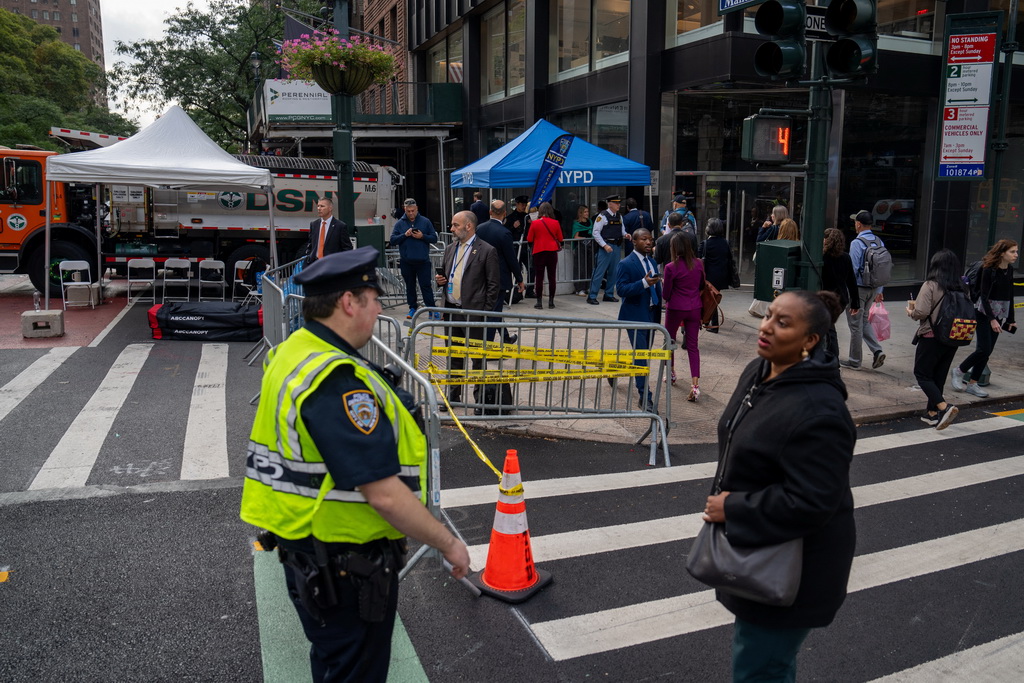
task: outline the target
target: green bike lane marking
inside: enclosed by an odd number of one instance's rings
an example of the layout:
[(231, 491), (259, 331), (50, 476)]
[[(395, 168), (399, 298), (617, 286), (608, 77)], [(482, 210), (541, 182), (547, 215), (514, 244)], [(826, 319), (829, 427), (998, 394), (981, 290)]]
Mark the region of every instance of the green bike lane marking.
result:
[[(294, 607), (288, 597), (285, 586), (283, 569), (275, 552), (254, 552), (254, 585), (256, 598), (264, 678), (265, 683), (292, 683), (310, 679), (309, 646)], [(428, 679), (400, 618), (396, 618), (388, 679), (389, 683), (427, 683)]]

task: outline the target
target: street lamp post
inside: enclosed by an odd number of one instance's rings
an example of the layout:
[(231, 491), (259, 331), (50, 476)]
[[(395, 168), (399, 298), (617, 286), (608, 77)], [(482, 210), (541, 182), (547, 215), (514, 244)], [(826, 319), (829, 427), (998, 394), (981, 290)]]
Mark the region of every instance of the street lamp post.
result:
[[(338, 181), (337, 207), (340, 219), (347, 225), (349, 232), (358, 238), (353, 205), (354, 190), (353, 171), (353, 136), (352, 131), (353, 109), (353, 96), (337, 94), (331, 96), (332, 104), (332, 115), (334, 127), (333, 138), (333, 149)], [(340, 37), (347, 38), (350, 32), (349, 19), (349, 3), (345, 0), (335, 0), (333, 10), (333, 24)]]

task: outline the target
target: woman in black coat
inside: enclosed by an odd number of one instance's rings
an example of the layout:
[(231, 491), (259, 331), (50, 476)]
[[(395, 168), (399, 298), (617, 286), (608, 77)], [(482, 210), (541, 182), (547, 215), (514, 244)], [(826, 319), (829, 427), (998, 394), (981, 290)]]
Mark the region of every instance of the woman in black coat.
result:
[[(736, 270), (730, 246), (724, 235), (725, 231), (725, 223), (721, 219), (713, 218), (708, 220), (706, 228), (707, 239), (700, 244), (697, 255), (703, 262), (706, 279), (722, 292), (730, 286), (738, 286), (738, 282), (733, 282), (733, 274)], [(709, 322), (708, 331), (715, 333), (719, 331), (719, 318), (717, 308)]]
[(847, 395), (836, 358), (826, 356), (822, 341), (841, 311), (837, 296), (830, 292), (793, 291), (782, 294), (772, 302), (759, 330), (758, 355), (745, 369), (718, 425), (720, 459), (730, 447), (720, 493), (708, 497), (703, 520), (724, 524), (728, 539), (736, 547), (757, 547), (803, 538), (802, 575), (795, 602), (789, 607), (770, 606), (719, 591), (716, 598), (736, 616), (733, 644), (733, 681), (795, 680), (796, 654), (811, 628), (827, 627), (845, 599), (856, 539), (849, 475), (856, 437), (855, 427), (845, 404)]
[[(845, 247), (845, 237), (838, 228), (830, 228), (825, 231), (823, 247), (822, 289), (833, 292), (838, 296), (844, 312), (852, 301), (856, 306), (859, 302), (859, 297), (856, 280), (851, 258)], [(832, 355), (838, 358), (839, 354), (838, 339), (834, 323), (830, 326), (826, 340), (826, 350)], [(857, 315), (859, 309), (850, 308), (851, 315)]]

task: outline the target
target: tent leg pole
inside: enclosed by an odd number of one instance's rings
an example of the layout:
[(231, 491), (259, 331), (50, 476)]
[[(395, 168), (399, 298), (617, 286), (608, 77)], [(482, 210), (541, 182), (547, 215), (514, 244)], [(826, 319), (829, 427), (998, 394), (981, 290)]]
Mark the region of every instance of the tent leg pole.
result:
[(102, 199), (103, 184), (97, 184), (93, 187), (96, 194), (96, 205), (95, 226), (96, 244), (97, 266), (99, 289), (99, 298), (102, 303), (103, 297), (103, 281), (104, 269), (102, 259), (102, 223), (100, 207)]

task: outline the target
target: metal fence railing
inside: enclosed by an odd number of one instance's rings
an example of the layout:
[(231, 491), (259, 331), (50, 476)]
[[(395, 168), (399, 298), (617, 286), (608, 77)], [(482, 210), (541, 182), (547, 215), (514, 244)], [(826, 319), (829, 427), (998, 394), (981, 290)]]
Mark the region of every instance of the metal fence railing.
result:
[[(671, 411), (671, 392), (663, 391), (669, 353), (675, 346), (662, 325), (613, 321), (606, 322), (510, 313), (463, 312), (459, 319), (433, 320), (428, 314), (436, 309), (419, 309), (413, 317), (410, 335), (406, 343), (406, 360), (445, 393), (461, 421), (520, 422), (527, 420), (575, 420), (586, 419), (641, 420), (650, 423), (636, 444), (651, 436), (649, 465), (656, 465), (658, 444), (662, 446), (665, 465), (671, 464), (666, 440)], [(502, 342), (506, 335), (515, 335), (515, 342)]]

